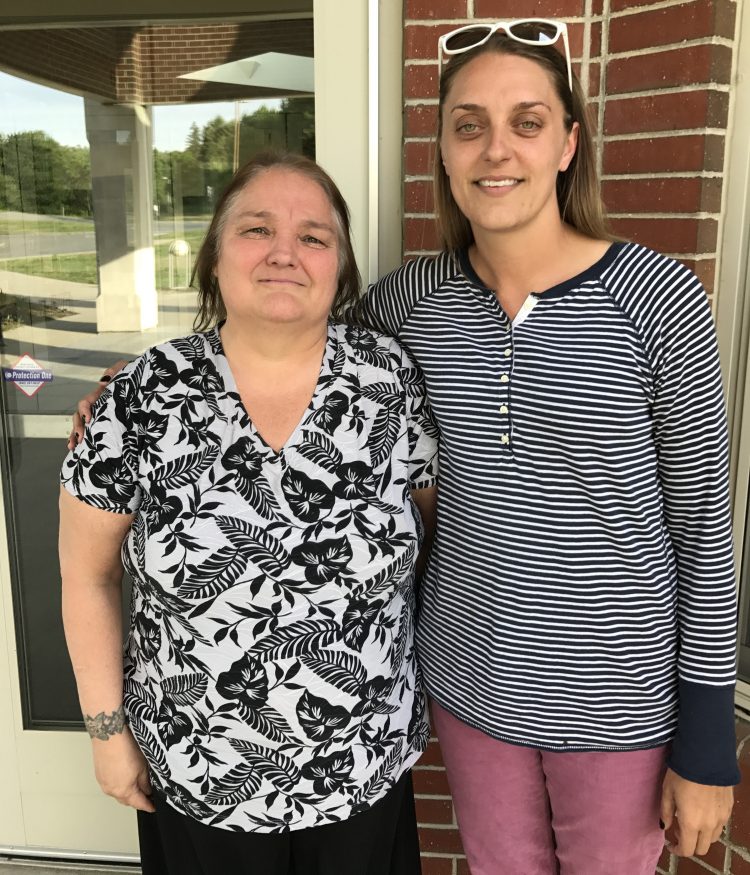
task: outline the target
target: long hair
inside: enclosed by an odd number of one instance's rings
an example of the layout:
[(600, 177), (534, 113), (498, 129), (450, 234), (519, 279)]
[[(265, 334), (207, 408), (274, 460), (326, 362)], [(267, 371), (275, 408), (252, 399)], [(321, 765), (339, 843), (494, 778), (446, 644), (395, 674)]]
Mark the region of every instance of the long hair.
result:
[(237, 171), (217, 202), (213, 217), (197, 255), (191, 278), (191, 285), (198, 289), (198, 312), (194, 321), (194, 329), (202, 332), (227, 317), (215, 271), (221, 252), (221, 239), (228, 217), (241, 193), (254, 178), (269, 170), (279, 168), (301, 174), (321, 187), (327, 197), (334, 215), (338, 247), (338, 266), (337, 287), (331, 310), (332, 319), (341, 319), (345, 311), (360, 297), (361, 281), (351, 241), (350, 216), (348, 206), (332, 178), (312, 159), (293, 153), (268, 151), (257, 154)]
[(474, 239), (470, 224), (456, 203), (450, 188), (450, 181), (444, 167), (440, 145), (442, 133), (442, 111), (454, 80), (459, 71), (479, 55), (490, 53), (515, 55), (534, 61), (548, 73), (564, 108), (564, 123), (569, 132), (577, 121), (579, 126), (576, 152), (567, 169), (558, 173), (556, 187), (561, 219), (589, 237), (597, 239), (614, 239), (606, 221), (597, 173), (591, 121), (579, 81), (574, 73), (572, 91), (568, 86), (567, 66), (564, 58), (554, 47), (527, 45), (498, 32), (482, 45), (452, 57), (441, 74), (439, 89), (438, 124), (434, 154), (433, 182), (438, 229), (445, 249), (454, 250), (468, 247)]

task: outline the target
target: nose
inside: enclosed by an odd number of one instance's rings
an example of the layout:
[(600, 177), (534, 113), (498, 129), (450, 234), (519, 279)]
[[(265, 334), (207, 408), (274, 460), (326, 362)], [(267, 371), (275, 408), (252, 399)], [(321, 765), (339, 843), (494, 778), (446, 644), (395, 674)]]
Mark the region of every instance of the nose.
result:
[(266, 258), (269, 264), (285, 267), (296, 264), (297, 259), (296, 246), (296, 239), (293, 234), (277, 233), (272, 237)]
[(488, 129), (483, 152), (483, 156), (485, 160), (493, 164), (500, 163), (510, 158), (511, 150), (509, 139), (510, 133), (503, 125), (491, 125)]

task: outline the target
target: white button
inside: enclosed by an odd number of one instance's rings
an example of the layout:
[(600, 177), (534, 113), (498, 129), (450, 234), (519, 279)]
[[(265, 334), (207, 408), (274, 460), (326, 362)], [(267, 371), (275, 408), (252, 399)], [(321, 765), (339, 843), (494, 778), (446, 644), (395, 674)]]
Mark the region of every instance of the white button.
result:
[(512, 351), (510, 347), (509, 347), (505, 349), (504, 354), (506, 358), (510, 357), (512, 353)]
[(501, 436), (501, 443), (506, 445), (509, 444), (510, 439), (508, 434), (506, 433)]
[(503, 414), (507, 414), (508, 412), (508, 406), (504, 404), (500, 406), (500, 413)]
[(508, 383), (509, 381), (509, 377), (507, 374), (503, 374), (500, 378), (500, 382), (503, 383)]

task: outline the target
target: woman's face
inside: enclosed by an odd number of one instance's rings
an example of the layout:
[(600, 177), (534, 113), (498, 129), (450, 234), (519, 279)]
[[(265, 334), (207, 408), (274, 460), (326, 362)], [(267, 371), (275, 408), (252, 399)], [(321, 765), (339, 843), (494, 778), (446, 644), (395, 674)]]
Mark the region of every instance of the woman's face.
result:
[(480, 240), (483, 232), (513, 232), (560, 222), (556, 193), (557, 172), (567, 168), (575, 153), (578, 125), (574, 124), (571, 131), (566, 130), (564, 109), (549, 75), (538, 63), (518, 56), (489, 52), (475, 58), (456, 74), (442, 109), (442, 133), (440, 143), (443, 162), (456, 203), (471, 224), (476, 240)]
[(256, 175), (240, 193), (231, 208), (222, 231), (215, 273), (227, 313), (227, 321), (250, 320), (255, 324), (299, 323), (300, 327), (326, 323), (336, 291), (339, 266), (339, 249), (336, 222), (332, 207), (323, 189), (303, 174), (283, 168), (271, 168)]

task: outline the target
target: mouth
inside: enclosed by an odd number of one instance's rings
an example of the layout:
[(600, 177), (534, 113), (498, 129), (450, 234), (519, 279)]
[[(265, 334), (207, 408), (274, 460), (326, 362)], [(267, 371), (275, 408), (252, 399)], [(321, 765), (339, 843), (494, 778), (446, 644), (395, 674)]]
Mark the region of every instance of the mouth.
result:
[(519, 185), (522, 181), (521, 179), (513, 178), (505, 178), (499, 179), (487, 178), (483, 178), (476, 181), (476, 185), (483, 189), (488, 189), (492, 190), (499, 189), (509, 189)]
[(277, 284), (280, 285), (287, 285), (302, 286), (302, 283), (296, 280), (289, 278), (277, 278), (263, 278), (258, 281), (264, 284), (273, 285)]

